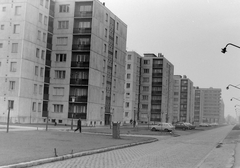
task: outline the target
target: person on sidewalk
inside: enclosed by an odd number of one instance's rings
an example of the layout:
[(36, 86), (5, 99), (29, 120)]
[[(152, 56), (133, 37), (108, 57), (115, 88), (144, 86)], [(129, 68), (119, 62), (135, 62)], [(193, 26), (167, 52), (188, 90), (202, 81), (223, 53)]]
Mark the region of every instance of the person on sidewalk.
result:
[(81, 119), (79, 117), (77, 124), (77, 128), (73, 131), (76, 132), (78, 129), (81, 134)]

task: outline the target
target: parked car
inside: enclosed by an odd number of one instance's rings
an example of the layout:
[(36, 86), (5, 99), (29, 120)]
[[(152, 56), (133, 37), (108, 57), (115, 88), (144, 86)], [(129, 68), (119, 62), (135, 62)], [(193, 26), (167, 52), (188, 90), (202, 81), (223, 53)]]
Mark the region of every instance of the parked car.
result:
[(209, 124), (207, 123), (200, 123), (199, 126), (202, 127), (209, 127)]
[(184, 123), (176, 123), (175, 125), (175, 129), (180, 129), (185, 130), (189, 129), (189, 126)]
[(210, 123), (211, 126), (218, 126), (218, 123)]
[(193, 129), (197, 128), (195, 127), (197, 126), (190, 124), (192, 123), (183, 123), (188, 126), (190, 130)]
[(174, 130), (176, 128), (170, 123), (159, 123), (159, 124), (151, 126), (151, 131), (159, 131), (157, 130), (161, 131), (159, 130), (163, 131), (167, 131), (170, 132)]

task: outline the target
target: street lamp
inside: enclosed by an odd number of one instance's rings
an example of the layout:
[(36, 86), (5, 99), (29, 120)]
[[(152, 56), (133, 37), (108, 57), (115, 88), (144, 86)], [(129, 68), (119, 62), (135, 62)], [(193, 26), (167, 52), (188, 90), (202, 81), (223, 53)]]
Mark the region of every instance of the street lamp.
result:
[(75, 97), (73, 95), (72, 100), (72, 111), (73, 109), (72, 114), (71, 126), (71, 130), (73, 130), (73, 122), (74, 108), (74, 104), (73, 104), (75, 101)]
[(228, 45), (231, 45), (235, 47), (240, 48), (240, 46), (234, 45), (236, 44), (228, 43), (223, 49), (222, 47), (222, 51), (220, 52), (225, 53), (228, 51), (226, 50)]
[(228, 91), (229, 87), (230, 86), (235, 87), (235, 88), (240, 89), (239, 87), (237, 87), (239, 85), (234, 86), (236, 85), (229, 84), (226, 88)]
[(230, 100), (232, 101), (234, 99), (240, 101), (240, 99), (234, 98), (236, 97), (232, 97)]

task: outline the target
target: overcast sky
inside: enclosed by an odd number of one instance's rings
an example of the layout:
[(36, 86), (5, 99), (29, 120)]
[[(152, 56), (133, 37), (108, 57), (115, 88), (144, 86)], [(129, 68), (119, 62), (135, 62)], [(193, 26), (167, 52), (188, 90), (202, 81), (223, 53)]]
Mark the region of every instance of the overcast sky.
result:
[(124, 22), (128, 25), (127, 48), (128, 51), (134, 51), (142, 55), (145, 53), (162, 53), (170, 62), (174, 64), (174, 75), (186, 75), (189, 79), (193, 81), (194, 85), (203, 88), (222, 88), (222, 95), (225, 105), (225, 116), (229, 114), (236, 117), (235, 105), (240, 105), (240, 102), (236, 100), (230, 101), (232, 97), (240, 98), (240, 90), (233, 87), (226, 91), (226, 87), (230, 84), (236, 85), (240, 84), (240, 49), (230, 46), (227, 49), (227, 53), (222, 54), (221, 49), (229, 42), (240, 46), (240, 0), (100, 0), (105, 3), (106, 7), (119, 17)]

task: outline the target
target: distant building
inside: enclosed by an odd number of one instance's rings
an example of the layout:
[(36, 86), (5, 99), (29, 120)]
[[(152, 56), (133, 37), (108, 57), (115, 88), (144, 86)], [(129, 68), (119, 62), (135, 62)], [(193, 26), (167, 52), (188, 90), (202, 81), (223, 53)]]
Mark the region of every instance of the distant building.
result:
[(223, 99), (221, 97), (220, 102), (220, 115), (219, 124), (221, 124), (225, 123), (225, 119), (224, 116), (225, 112), (224, 114), (225, 110), (225, 107)]
[(188, 78), (184, 75), (183, 77), (179, 75), (174, 75), (174, 116), (174, 122), (180, 121), (181, 122), (188, 122), (192, 123), (194, 119), (194, 99), (193, 82)]
[(124, 105), (124, 109), (123, 120), (125, 123), (129, 123), (131, 119), (132, 120), (139, 120), (139, 103), (140, 89), (139, 91), (140, 85), (141, 59), (142, 57), (137, 53), (133, 51), (128, 51), (126, 57), (126, 63), (125, 72), (126, 70), (125, 79), (125, 88)]
[(200, 125), (198, 124), (202, 123), (203, 113), (203, 99), (204, 99), (203, 95), (203, 91), (198, 87), (194, 87), (194, 124), (196, 125)]
[(205, 123), (219, 123), (222, 116), (221, 105), (221, 89), (215, 88), (200, 88), (200, 89), (203, 93), (203, 112), (203, 116), (202, 121)]
[(140, 111), (139, 119), (142, 123), (146, 123), (151, 122), (149, 123), (164, 122), (172, 122), (173, 95), (173, 77), (174, 67), (162, 54), (158, 54), (158, 57), (154, 54), (144, 54), (141, 63), (141, 76), (140, 99), (140, 104), (139, 113)]
[(82, 118), (83, 124), (102, 125), (107, 125), (112, 121), (123, 121), (123, 113), (126, 45), (127, 26), (98, 0), (28, 0), (14, 1), (6, 0), (0, 2), (1, 15), (0, 36), (0, 81), (1, 85), (0, 98), (0, 121), (6, 121), (8, 105), (11, 109), (11, 122), (30, 123), (37, 123), (46, 122), (47, 116), (51, 122), (70, 124), (72, 119)]

